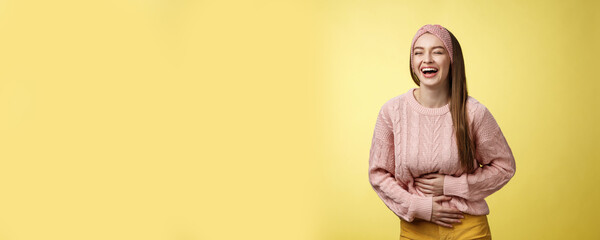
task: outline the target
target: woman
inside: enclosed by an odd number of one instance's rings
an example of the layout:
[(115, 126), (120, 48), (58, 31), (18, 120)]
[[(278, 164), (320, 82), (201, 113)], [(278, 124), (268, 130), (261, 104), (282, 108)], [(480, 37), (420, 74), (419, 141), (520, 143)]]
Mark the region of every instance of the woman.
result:
[(515, 174), (516, 166), (512, 152), (499, 126), (487, 108), (467, 93), (466, 79), (461, 48), (453, 34), (440, 25), (426, 25), (419, 29), (413, 39), (411, 47), (410, 70), (412, 78), (419, 88), (414, 88), (387, 101), (380, 109), (372, 140), (369, 163), (369, 179), (372, 187), (388, 208), (401, 219), (401, 239), (492, 239), (487, 219), (489, 209), (484, 198), (502, 188)]

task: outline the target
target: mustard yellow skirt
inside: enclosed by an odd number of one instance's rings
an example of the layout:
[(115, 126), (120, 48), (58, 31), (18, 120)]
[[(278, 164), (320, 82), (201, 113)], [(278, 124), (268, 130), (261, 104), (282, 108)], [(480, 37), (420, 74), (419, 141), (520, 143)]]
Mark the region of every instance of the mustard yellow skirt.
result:
[(407, 222), (400, 218), (401, 227), (400, 240), (413, 239), (423, 240), (436, 239), (446, 239), (485, 240), (491, 240), (491, 233), (486, 214), (480, 216), (463, 213), (465, 218), (461, 219), (461, 223), (452, 223), (453, 228), (444, 227), (431, 222), (415, 218), (412, 222)]

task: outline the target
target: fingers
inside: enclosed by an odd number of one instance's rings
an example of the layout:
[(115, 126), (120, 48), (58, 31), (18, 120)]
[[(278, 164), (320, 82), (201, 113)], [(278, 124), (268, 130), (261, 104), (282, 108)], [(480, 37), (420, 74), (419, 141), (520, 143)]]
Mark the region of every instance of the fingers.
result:
[(437, 207), (433, 210), (435, 211), (433, 215), (434, 215), (436, 219), (439, 218), (445, 218), (460, 219), (464, 218), (464, 216), (462, 212), (455, 208), (451, 208), (443, 207), (435, 206)]
[(446, 225), (442, 225), (448, 227), (453, 227), (452, 224), (459, 223), (461, 223), (461, 221), (462, 220), (458, 219), (441, 218), (436, 221), (438, 222)]
[(437, 215), (441, 218), (453, 219), (454, 220), (458, 219), (462, 219), (465, 217), (462, 214), (452, 213), (441, 212)]
[(434, 187), (430, 185), (425, 184), (418, 182), (416, 182), (415, 185), (417, 188), (429, 190), (431, 191), (434, 190)]
[(454, 227), (450, 224), (448, 224), (444, 222), (438, 221), (434, 221), (434, 223), (444, 227), (452, 228)]
[(432, 184), (432, 181), (430, 179), (420, 178), (416, 178), (415, 181), (415, 183), (431, 184)]
[(445, 214), (458, 215), (456, 214), (462, 215), (462, 212), (459, 210), (455, 208), (442, 208), (438, 211), (442, 214), (442, 213)]
[(432, 196), (439, 196), (443, 195), (442, 193), (438, 192), (437, 192), (432, 188), (428, 188), (424, 186), (416, 186), (417, 189), (421, 192), (425, 194), (432, 194)]
[(435, 214), (433, 218), (432, 217), (432, 222), (433, 222), (441, 226), (452, 228), (452, 224), (455, 223), (460, 223), (463, 221), (460, 219), (465, 218), (461, 215), (453, 214), (447, 214), (441, 213), (439, 214)]
[(433, 197), (433, 201), (436, 202), (450, 201), (452, 198), (450, 196), (440, 195), (442, 196)]
[(459, 223), (462, 221), (455, 219), (448, 219), (443, 218), (439, 219), (434, 220), (436, 221), (431, 221), (441, 226), (447, 227), (449, 228), (453, 228), (453, 223)]
[(425, 175), (421, 178), (428, 179), (432, 179), (438, 177), (439, 174), (428, 174), (426, 175)]

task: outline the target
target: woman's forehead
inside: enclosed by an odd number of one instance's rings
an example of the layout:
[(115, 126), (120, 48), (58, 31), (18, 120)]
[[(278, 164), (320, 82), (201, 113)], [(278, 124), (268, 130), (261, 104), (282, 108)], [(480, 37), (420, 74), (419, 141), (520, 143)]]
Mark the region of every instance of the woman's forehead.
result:
[(426, 33), (422, 35), (415, 41), (414, 48), (431, 48), (440, 47), (444, 48), (443, 46), (443, 42), (436, 36), (430, 33)]

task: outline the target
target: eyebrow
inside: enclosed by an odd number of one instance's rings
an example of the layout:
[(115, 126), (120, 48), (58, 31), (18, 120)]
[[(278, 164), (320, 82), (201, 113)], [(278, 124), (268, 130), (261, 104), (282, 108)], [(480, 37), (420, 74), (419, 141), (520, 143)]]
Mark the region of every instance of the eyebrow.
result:
[[(441, 46), (434, 46), (433, 49), (438, 48), (444, 48)], [(415, 47), (414, 49), (416, 50), (417, 49), (425, 49), (422, 47)]]

